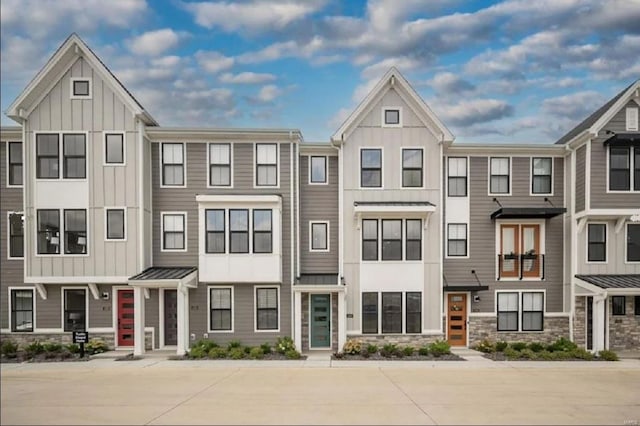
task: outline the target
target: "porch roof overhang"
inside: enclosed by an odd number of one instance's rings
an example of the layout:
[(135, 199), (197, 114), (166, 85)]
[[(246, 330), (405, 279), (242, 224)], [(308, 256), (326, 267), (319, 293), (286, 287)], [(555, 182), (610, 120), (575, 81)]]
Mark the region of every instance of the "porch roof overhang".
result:
[(640, 295), (640, 274), (603, 274), (583, 275), (579, 274), (575, 276), (577, 285), (588, 292), (605, 296), (610, 295)]
[[(436, 206), (432, 203), (428, 201), (413, 201), (409, 202), (399, 201), (354, 201), (354, 215), (355, 219), (361, 219), (363, 215), (369, 214), (382, 215), (395, 215), (400, 214), (429, 219), (430, 215), (436, 210)], [(429, 220), (425, 220), (425, 228)]]
[(489, 289), (489, 285), (469, 284), (457, 284), (453, 285), (447, 285), (443, 286), (443, 292), (468, 292), (481, 291), (485, 291)]
[(558, 216), (566, 212), (566, 208), (552, 207), (501, 207), (490, 215), (491, 219), (516, 219), (525, 218), (548, 219)]
[(313, 273), (309, 274), (301, 274), (296, 280), (293, 290), (296, 292), (342, 292), (346, 291), (346, 286), (339, 281), (338, 273), (323, 274), (317, 273)]
[(630, 146), (640, 146), (640, 133), (636, 132), (634, 133), (614, 133), (610, 138), (606, 139), (603, 143), (604, 145), (619, 146), (623, 147)]
[(129, 278), (128, 282), (130, 286), (148, 288), (197, 288), (198, 281), (197, 278), (197, 267), (151, 267), (138, 274)]

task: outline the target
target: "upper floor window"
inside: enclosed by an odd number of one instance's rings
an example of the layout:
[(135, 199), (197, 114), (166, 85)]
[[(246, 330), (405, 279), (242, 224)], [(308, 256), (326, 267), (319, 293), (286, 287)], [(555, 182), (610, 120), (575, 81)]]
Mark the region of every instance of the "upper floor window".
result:
[(609, 190), (620, 191), (627, 191), (631, 190), (631, 147), (615, 147), (611, 146), (609, 150)]
[(494, 157), (490, 159), (490, 194), (510, 194), (510, 158), (502, 157)]
[(402, 260), (402, 220), (392, 219), (382, 219), (382, 260)]
[(90, 78), (71, 78), (71, 99), (78, 98), (91, 98), (92, 93), (91, 82)]
[(626, 262), (640, 262), (640, 224), (635, 223), (627, 223), (627, 233), (626, 238), (627, 242), (626, 249)]
[(401, 108), (397, 107), (393, 108), (383, 108), (383, 127), (398, 127), (402, 125)]
[(382, 187), (382, 149), (361, 149), (361, 166), (360, 187)]
[(32, 332), (34, 329), (34, 289), (11, 289), (11, 332)]
[(65, 254), (87, 254), (87, 229), (86, 210), (72, 209), (74, 210), (64, 210), (64, 225), (65, 229), (64, 236), (64, 250)]
[(22, 148), (22, 143), (18, 142), (9, 142), (7, 147), (8, 153), (7, 157), (8, 161), (8, 186), (21, 186), (23, 183), (23, 171)]
[(256, 186), (278, 186), (278, 145), (273, 143), (269, 144), (260, 143), (256, 145)]
[(36, 134), (36, 177), (40, 179), (59, 179), (59, 134)]
[(105, 133), (105, 165), (123, 165), (125, 162), (124, 137), (124, 133)]
[(460, 256), (462, 257), (467, 256), (467, 224), (458, 224), (452, 223), (448, 224), (447, 233), (447, 255), (451, 257), (456, 257)]
[[(39, 179), (59, 179), (60, 175), (60, 134), (46, 133), (36, 134), (36, 177)], [(82, 179), (86, 178), (86, 134), (80, 134), (64, 133), (62, 136), (62, 159), (63, 177), (66, 179)]]
[(328, 182), (327, 177), (327, 156), (310, 156), (310, 166), (309, 183), (315, 183), (323, 184)]
[[(421, 260), (422, 238), (422, 223), (421, 219), (408, 219), (404, 220), (400, 219), (362, 219), (362, 261), (375, 261), (380, 260), (384, 261)], [(379, 236), (382, 235), (381, 242)]]
[(463, 197), (467, 196), (467, 158), (463, 157), (448, 157), (448, 196), (453, 197)]
[(186, 213), (161, 213), (162, 233), (162, 251), (182, 251), (186, 250), (186, 237), (185, 239), (186, 231)]
[(232, 209), (229, 211), (230, 231), (230, 253), (249, 253), (249, 211), (245, 209)]
[(378, 260), (378, 220), (374, 219), (362, 219), (362, 260)]
[(105, 210), (106, 218), (106, 240), (122, 240), (126, 239), (125, 213), (125, 209), (121, 208), (115, 209), (109, 208)]
[(213, 209), (209, 210), (205, 210), (206, 222), (206, 244), (206, 253), (225, 253), (225, 210), (221, 209)]
[(628, 107), (630, 108), (626, 108), (626, 131), (639, 131), (639, 120), (638, 116), (639, 108), (634, 108)]
[(538, 158), (534, 157), (532, 160), (532, 181), (531, 186), (532, 190), (532, 194), (552, 194), (552, 158)]
[(422, 236), (422, 219), (406, 219), (406, 260), (421, 260)]
[(8, 258), (22, 258), (24, 255), (24, 217), (23, 213), (9, 213), (8, 217), (9, 243)]
[(272, 253), (272, 236), (273, 232), (272, 221), (272, 210), (264, 209), (253, 209), (253, 253)]
[(209, 186), (231, 186), (231, 144), (209, 144)]
[(607, 231), (606, 233), (607, 225), (603, 223), (594, 224), (588, 224), (588, 250), (587, 258), (588, 262), (606, 262), (606, 257)]
[[(274, 229), (272, 209), (229, 209), (228, 214), (226, 209), (205, 209), (205, 252), (215, 254), (236, 253), (273, 253), (273, 235)], [(229, 247), (227, 252), (227, 243)]]
[(64, 178), (71, 179), (82, 179), (86, 178), (86, 143), (84, 134), (63, 134), (63, 172)]
[(184, 143), (161, 143), (162, 176), (161, 181), (163, 186), (185, 186), (185, 166)]
[(423, 187), (423, 149), (402, 149), (402, 187)]
[(328, 228), (329, 226), (328, 222), (310, 222), (310, 251), (329, 251), (328, 241)]
[(499, 235), (500, 240), (499, 243), (500, 252), (498, 256), (498, 261), (499, 279), (510, 278), (543, 278), (544, 270), (543, 257), (541, 253), (541, 225), (537, 224), (500, 224)]
[(37, 254), (60, 254), (60, 210), (43, 209), (37, 210)]

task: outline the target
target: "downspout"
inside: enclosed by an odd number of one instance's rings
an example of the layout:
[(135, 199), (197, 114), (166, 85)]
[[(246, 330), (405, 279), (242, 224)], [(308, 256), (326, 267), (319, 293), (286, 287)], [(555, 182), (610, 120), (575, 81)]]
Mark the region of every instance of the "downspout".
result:
[(294, 146), (293, 139), (293, 132), (289, 130), (290, 156), (290, 173), (289, 177), (290, 181), (290, 253), (290, 304), (291, 308), (290, 310), (291, 338), (295, 339), (294, 294), (295, 271), (294, 268), (295, 264), (294, 253), (294, 245), (295, 241), (292, 234), (294, 230), (294, 167), (293, 162), (294, 154), (293, 150)]
[[(22, 117), (22, 109), (20, 109), (20, 116), (22, 120), (21, 126), (22, 128), (22, 162), (23, 166), (22, 177), (23, 188), (22, 193), (23, 203), (23, 235), (27, 236), (28, 234), (27, 229), (36, 229), (31, 224), (31, 219), (28, 220), (27, 209), (27, 190), (30, 186), (25, 176), (29, 176), (28, 171), (28, 165), (26, 161), (27, 158), (35, 158), (26, 154), (28, 144), (26, 138), (26, 131), (27, 119)], [(27, 270), (27, 266), (30, 259), (30, 244), (31, 238), (23, 238), (24, 251), (23, 260), (23, 282), (26, 282)], [(8, 149), (7, 151), (7, 157), (8, 155)]]
[(296, 146), (296, 187), (296, 244), (297, 264), (296, 277), (301, 273), (301, 264), (300, 255), (301, 251), (300, 246), (300, 146), (298, 143)]
[[(444, 177), (443, 174), (444, 170), (443, 166), (444, 158), (444, 134), (441, 134), (441, 139), (439, 143), (440, 148), (439, 165), (440, 170), (439, 179), (440, 205), (440, 219), (438, 222), (439, 245), (438, 250), (439, 272), (439, 280), (440, 284), (439, 289), (440, 309), (439, 314), (440, 334), (443, 334), (443, 338), (446, 339), (444, 335), (444, 326), (443, 322), (444, 308), (444, 301), (443, 282), (442, 282), (444, 274), (443, 261), (443, 246), (444, 242), (443, 225), (443, 221), (445, 220), (443, 212), (444, 206), (444, 194), (443, 181)], [(469, 319), (467, 318), (466, 328), (469, 330)], [(469, 239), (468, 234), (466, 239)]]
[(139, 207), (138, 212), (139, 254), (139, 260), (136, 264), (137, 268), (136, 272), (141, 272), (144, 268), (145, 249), (144, 232), (144, 172), (144, 125), (141, 119), (137, 117), (138, 137), (138, 176), (139, 180), (138, 191), (138, 201)]
[[(565, 194), (570, 194), (569, 209), (571, 218), (569, 222), (569, 227), (571, 247), (569, 251), (570, 255), (569, 268), (570, 301), (569, 324), (569, 335), (570, 341), (574, 342), (574, 326), (575, 304), (575, 293), (573, 277), (575, 276), (577, 269), (577, 229), (575, 225), (576, 221), (575, 216), (575, 201), (576, 196), (575, 191), (567, 191), (565, 178)], [(567, 145), (566, 147), (570, 154), (570, 185), (575, 188), (576, 182), (576, 150)]]

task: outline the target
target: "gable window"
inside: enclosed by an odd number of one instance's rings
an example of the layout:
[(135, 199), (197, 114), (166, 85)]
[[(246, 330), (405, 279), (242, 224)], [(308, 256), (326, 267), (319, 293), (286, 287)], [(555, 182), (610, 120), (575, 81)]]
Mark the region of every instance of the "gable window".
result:
[(206, 222), (206, 253), (225, 253), (225, 210), (219, 209), (210, 209), (205, 210)]
[(31, 289), (11, 289), (11, 332), (34, 332), (34, 291)]
[(184, 176), (185, 172), (184, 161), (184, 143), (161, 143), (161, 149), (162, 153), (161, 157), (162, 165), (162, 179), (161, 181), (163, 186), (185, 186), (185, 181)]
[(232, 288), (228, 287), (221, 288), (211, 287), (210, 290), (210, 331), (232, 331)]
[(8, 153), (8, 186), (21, 186), (23, 183), (23, 173), (22, 150), (22, 143), (18, 142), (9, 142), (7, 147)]
[(532, 160), (532, 194), (552, 194), (552, 158), (538, 158), (534, 157)]
[(105, 164), (110, 165), (122, 165), (125, 163), (124, 148), (124, 133), (105, 133)]
[(112, 209), (108, 208), (106, 211), (106, 240), (122, 240), (126, 239), (125, 226), (125, 209)]
[(253, 209), (253, 253), (272, 253), (272, 210), (258, 209)]
[(91, 98), (91, 81), (86, 78), (71, 78), (71, 85), (72, 93), (71, 98)]
[(64, 250), (65, 254), (87, 254), (87, 233), (86, 210), (72, 209), (74, 210), (64, 210), (64, 224), (65, 228), (64, 235)]
[(311, 234), (310, 243), (311, 243), (310, 250), (313, 251), (329, 251), (328, 242), (328, 222), (311, 222), (310, 225)]
[(63, 317), (64, 325), (64, 332), (78, 331), (82, 331), (86, 330), (86, 289), (64, 289), (64, 319)]
[(406, 219), (406, 260), (421, 260), (422, 236), (422, 219)]
[(401, 113), (399, 108), (386, 108), (383, 110), (384, 124), (386, 126), (401, 126)]
[(209, 144), (209, 182), (210, 186), (231, 186), (231, 144)]
[(631, 147), (615, 147), (611, 146), (609, 152), (610, 156), (609, 163), (609, 190), (630, 191), (630, 173)]
[(361, 187), (382, 187), (382, 149), (361, 149), (361, 170), (360, 183)]
[(457, 256), (467, 256), (467, 224), (448, 224), (448, 256), (452, 257)]
[(69, 179), (82, 179), (86, 178), (86, 143), (84, 134), (63, 134), (63, 177)]
[(374, 219), (362, 219), (362, 260), (378, 260), (378, 220)]
[(448, 157), (448, 196), (453, 197), (463, 197), (467, 196), (467, 158), (463, 157)]
[(277, 175), (277, 169), (278, 165), (277, 156), (278, 151), (277, 144), (256, 144), (256, 186), (278, 186)]
[(39, 179), (59, 179), (59, 134), (36, 134), (36, 177)]
[(627, 226), (627, 233), (626, 262), (640, 262), (640, 224), (633, 224), (629, 223)]
[(630, 108), (626, 108), (626, 131), (639, 131), (639, 120), (638, 116), (639, 108), (634, 108), (628, 107)]
[(544, 296), (542, 292), (522, 292), (522, 331), (543, 331), (543, 302)]
[(611, 296), (612, 310), (612, 315), (617, 316), (622, 316), (626, 315), (625, 302), (625, 296)]
[(606, 247), (607, 239), (606, 224), (588, 224), (588, 262), (606, 262)]
[(510, 194), (510, 159), (503, 157), (494, 157), (490, 159), (490, 194)]
[(276, 287), (269, 288), (265, 287), (256, 287), (256, 330), (279, 330), (278, 311), (278, 288)]
[(53, 210), (41, 209), (37, 211), (37, 227), (38, 231), (37, 246), (37, 254), (60, 254), (60, 210)]
[(394, 219), (382, 219), (382, 260), (402, 260), (402, 221)]
[(310, 156), (310, 183), (327, 183), (327, 156)]
[(378, 293), (374, 292), (364, 292), (362, 295), (362, 334), (378, 334)]
[(23, 213), (8, 213), (9, 247), (8, 254), (9, 258), (22, 258), (24, 255), (24, 217)]
[(519, 311), (518, 306), (518, 292), (511, 293), (501, 292), (497, 294), (497, 331), (518, 331), (518, 315)]
[(422, 301), (422, 294), (419, 292), (407, 292), (405, 298), (406, 296), (406, 320), (405, 329), (406, 333), (421, 333), (421, 329), (422, 325), (421, 321)]
[(423, 149), (402, 149), (402, 187), (423, 187)]
[(186, 249), (185, 238), (185, 224), (186, 214), (182, 213), (162, 213), (162, 249), (166, 251), (182, 251)]
[(249, 253), (249, 211), (245, 209), (229, 209), (230, 245), (230, 253)]

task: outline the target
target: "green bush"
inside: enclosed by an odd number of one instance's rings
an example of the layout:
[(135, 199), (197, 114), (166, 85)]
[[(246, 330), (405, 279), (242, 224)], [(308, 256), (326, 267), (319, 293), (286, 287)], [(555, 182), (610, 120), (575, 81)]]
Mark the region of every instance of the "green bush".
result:
[(498, 352), (502, 352), (508, 347), (508, 343), (504, 341), (497, 341), (495, 345), (495, 350)]
[(563, 337), (562, 337), (557, 340), (551, 344), (547, 346), (547, 350), (553, 352), (568, 351), (572, 351), (577, 348), (576, 344)]
[(294, 351), (296, 350), (295, 345), (291, 337), (287, 336), (283, 336), (285, 337), (279, 337), (277, 340), (275, 348), (276, 348), (277, 352), (281, 354), (285, 354), (289, 351), (293, 350)]
[(25, 351), (28, 356), (32, 357), (41, 353), (44, 352), (44, 347), (40, 342), (36, 340), (25, 347)]
[(57, 353), (62, 351), (63, 349), (63, 345), (59, 343), (55, 342), (47, 342), (43, 344), (43, 350), (46, 352), (53, 353)]
[(247, 355), (250, 354), (252, 347), (248, 346), (245, 346), (243, 349), (245, 354)]
[(217, 347), (219, 345), (212, 340), (204, 339), (200, 339), (194, 343), (193, 347), (197, 347), (202, 348), (202, 350), (206, 353), (208, 353), (212, 348)]
[(264, 353), (262, 348), (260, 347), (253, 347), (252, 349), (251, 347), (249, 354), (249, 358), (254, 359), (260, 359), (264, 358)]
[(296, 360), (301, 358), (301, 354), (297, 351), (294, 349), (292, 349), (285, 352), (285, 354), (286, 358), (289, 359)]
[(357, 355), (361, 353), (362, 349), (362, 342), (356, 339), (348, 339), (345, 343), (343, 347), (343, 352), (346, 354), (353, 355)]
[(441, 340), (436, 340), (429, 345), (429, 351), (434, 357), (438, 357), (449, 354), (451, 353), (450, 349), (450, 345), (447, 341)]
[(519, 359), (521, 353), (510, 346), (508, 346), (503, 352), (506, 358), (510, 360), (515, 359)]
[(402, 351), (405, 356), (409, 357), (413, 355), (416, 349), (410, 346), (405, 346), (407, 347), (402, 348)]
[(207, 356), (212, 359), (221, 359), (226, 358), (228, 353), (226, 348), (220, 347), (213, 347), (207, 354)]
[(593, 354), (585, 349), (583, 348), (576, 348), (571, 352), (574, 358), (576, 358), (585, 360), (589, 361), (593, 359)]
[(237, 360), (242, 359), (245, 357), (245, 353), (242, 347), (234, 347), (229, 350), (228, 355), (230, 359)]
[(603, 350), (598, 353), (598, 357), (606, 361), (618, 361), (619, 359), (616, 353), (610, 350)]
[(77, 354), (80, 352), (80, 348), (78, 344), (71, 343), (71, 344), (66, 345), (65, 347), (68, 352), (72, 354)]
[(392, 343), (388, 343), (383, 345), (382, 349), (380, 350), (380, 354), (384, 357), (389, 358), (396, 354), (397, 350), (397, 345)]
[(525, 359), (535, 359), (537, 354), (530, 349), (526, 348), (520, 351), (520, 358)]
[(85, 344), (85, 351), (90, 355), (102, 353), (108, 351), (109, 349), (108, 345), (103, 341), (99, 339), (90, 339), (90, 341), (89, 342)]
[(0, 353), (5, 356), (11, 358), (15, 357), (17, 354), (18, 348), (18, 344), (14, 342), (11, 340), (4, 340), (0, 346)]
[(195, 346), (189, 349), (188, 356), (191, 358), (195, 359), (199, 359), (204, 358), (208, 356), (208, 353), (203, 346)]
[(228, 343), (227, 348), (230, 352), (232, 349), (241, 348), (242, 348), (242, 346), (241, 342), (236, 340), (233, 340)]
[(424, 345), (418, 349), (418, 353), (423, 356), (428, 356), (429, 354), (429, 347), (428, 345)]
[(369, 354), (374, 354), (378, 352), (378, 346), (374, 344), (368, 344), (366, 348), (366, 352)]
[(476, 350), (485, 353), (491, 353), (495, 352), (495, 346), (492, 342), (487, 339), (484, 339), (473, 348)]
[(538, 342), (533, 342), (528, 345), (528, 349), (536, 353), (538, 353), (544, 350), (544, 345)]
[(522, 351), (522, 350), (527, 348), (527, 344), (523, 342), (515, 342), (510, 344), (510, 347), (516, 351)]
[(554, 353), (546, 350), (542, 350), (542, 351), (536, 353), (536, 359), (540, 360), (549, 361), (554, 360)]
[(553, 352), (553, 356), (555, 360), (568, 360), (572, 358), (573, 356), (573, 351), (567, 351), (561, 350), (559, 351)]
[(272, 350), (271, 346), (272, 345), (268, 343), (264, 343), (260, 345), (260, 347), (262, 350), (264, 354), (270, 354)]

